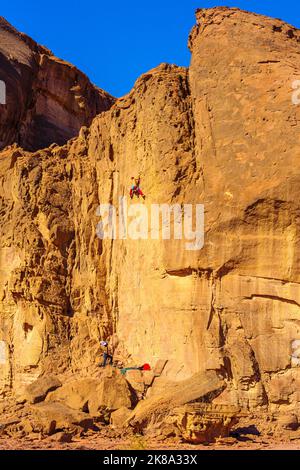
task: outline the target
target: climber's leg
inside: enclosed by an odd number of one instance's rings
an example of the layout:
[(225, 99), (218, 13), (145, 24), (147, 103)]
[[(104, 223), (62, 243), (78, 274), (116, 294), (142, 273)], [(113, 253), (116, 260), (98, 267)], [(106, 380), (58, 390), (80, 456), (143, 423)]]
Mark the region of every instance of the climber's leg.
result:
[(139, 195), (143, 197), (144, 200), (145, 198), (145, 196), (140, 188), (137, 189), (138, 195)]
[(103, 353), (103, 362), (102, 367), (105, 367), (106, 365), (107, 360), (108, 358), (108, 354), (107, 353)]

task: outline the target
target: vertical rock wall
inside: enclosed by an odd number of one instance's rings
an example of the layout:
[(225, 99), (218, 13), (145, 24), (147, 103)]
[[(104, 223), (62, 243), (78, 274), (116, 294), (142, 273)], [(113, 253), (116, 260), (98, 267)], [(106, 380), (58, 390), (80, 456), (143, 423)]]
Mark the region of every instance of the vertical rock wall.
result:
[[(100, 339), (116, 333), (131, 361), (139, 363), (168, 359), (164, 374), (171, 379), (182, 379), (202, 370), (217, 369), (225, 378), (229, 387), (218, 400), (251, 408), (259, 406), (285, 410), (298, 408), (299, 369), (293, 356), (300, 338), (299, 239), (299, 108), (291, 103), (291, 84), (299, 75), (299, 32), (282, 22), (233, 9), (218, 8), (197, 11), (197, 23), (188, 39), (192, 54), (190, 69), (163, 64), (139, 78), (131, 93), (95, 118), (90, 128), (82, 128), (79, 137), (64, 145), (30, 153), (11, 146), (0, 155), (1, 187), (0, 284), (1, 312), (0, 373), (2, 388), (17, 387), (45, 370), (63, 373), (71, 370), (79, 374), (90, 374), (98, 357)], [(131, 177), (141, 173), (142, 188), (146, 195), (143, 207), (150, 212), (152, 204), (205, 204), (205, 242), (202, 251), (186, 250), (186, 240), (108, 240), (99, 240), (96, 231), (100, 219), (96, 212), (99, 204), (111, 203), (118, 208), (120, 196), (126, 196), (129, 211), (139, 201), (128, 198)]]

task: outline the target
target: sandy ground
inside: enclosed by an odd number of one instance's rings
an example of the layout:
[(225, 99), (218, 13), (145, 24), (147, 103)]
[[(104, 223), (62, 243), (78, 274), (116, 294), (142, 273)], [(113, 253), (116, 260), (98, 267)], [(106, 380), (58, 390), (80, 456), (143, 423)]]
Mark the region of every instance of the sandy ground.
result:
[(238, 441), (232, 438), (222, 439), (216, 443), (208, 445), (195, 445), (171, 442), (169, 443), (148, 442), (142, 438), (133, 438), (129, 440), (115, 439), (108, 439), (104, 437), (95, 435), (90, 437), (78, 438), (73, 438), (72, 443), (63, 443), (57, 442), (50, 438), (42, 439), (31, 439), (27, 438), (19, 439), (0, 437), (0, 450), (187, 450), (191, 451), (208, 450), (300, 450), (300, 439), (285, 441), (261, 438), (251, 439), (244, 441)]

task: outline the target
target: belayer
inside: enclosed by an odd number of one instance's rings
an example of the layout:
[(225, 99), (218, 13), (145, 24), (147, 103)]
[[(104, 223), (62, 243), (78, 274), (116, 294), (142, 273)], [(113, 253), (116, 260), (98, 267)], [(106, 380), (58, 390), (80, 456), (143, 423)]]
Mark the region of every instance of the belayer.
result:
[(140, 188), (140, 176), (137, 178), (133, 177), (131, 178), (133, 182), (133, 183), (130, 190), (130, 198), (132, 199), (134, 195), (137, 195), (137, 197), (142, 196), (144, 200), (145, 198), (145, 196)]
[(103, 363), (99, 366), (101, 367), (105, 367), (108, 360), (110, 365), (112, 365), (113, 361), (113, 356), (109, 352), (108, 342), (104, 341), (101, 341), (100, 344), (102, 346), (103, 350)]

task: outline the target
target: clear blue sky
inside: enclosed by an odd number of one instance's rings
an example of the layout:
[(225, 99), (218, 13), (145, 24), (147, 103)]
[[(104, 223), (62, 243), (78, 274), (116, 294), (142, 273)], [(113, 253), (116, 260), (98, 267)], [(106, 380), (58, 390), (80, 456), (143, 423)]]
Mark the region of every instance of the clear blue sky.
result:
[(121, 96), (129, 92), (135, 81), (141, 74), (163, 62), (167, 62), (187, 66), (190, 60), (190, 54), (187, 47), (187, 40), (190, 29), (195, 24), (194, 13), (196, 8), (206, 8), (220, 5), (233, 6), (282, 19), (300, 28), (300, 0), (230, 1), (225, 2), (198, 0), (152, 0), (146, 3), (141, 0), (113, 0), (109, 1), (95, 0), (86, 1), (68, 0), (37, 1), (11, 0), (1, 4), (1, 14), (18, 29), (26, 33), (50, 49), (59, 57), (69, 61), (87, 74), (94, 83), (115, 96)]

